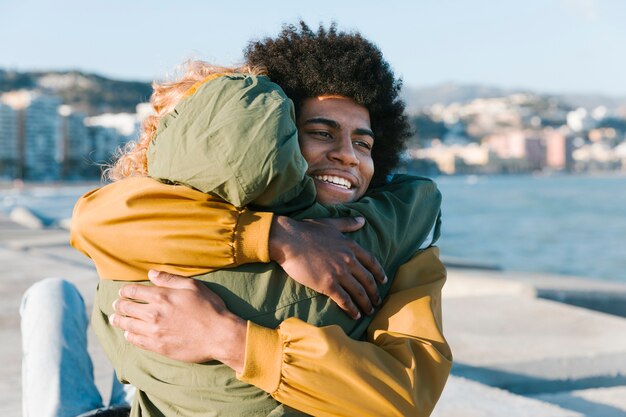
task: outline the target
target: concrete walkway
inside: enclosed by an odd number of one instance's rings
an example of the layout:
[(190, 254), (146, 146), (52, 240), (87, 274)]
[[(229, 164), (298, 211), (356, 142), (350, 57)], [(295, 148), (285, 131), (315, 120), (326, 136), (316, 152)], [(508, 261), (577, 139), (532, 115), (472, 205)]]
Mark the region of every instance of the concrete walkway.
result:
[(455, 362), (451, 378), (434, 415), (439, 417), (466, 416), (578, 416), (611, 417), (626, 416), (626, 318), (541, 298), (546, 297), (597, 306), (619, 313), (623, 307), (621, 303), (626, 292), (626, 285), (544, 275), (533, 275), (495, 271), (450, 268), (448, 282), (444, 290), (444, 330), (453, 350)]
[[(619, 314), (626, 298), (626, 285), (541, 275), (520, 274), (497, 271), (451, 268), (444, 294), (444, 329), (455, 355), (453, 374), (433, 415), (437, 417), (526, 417), (609, 417), (626, 416), (626, 319), (620, 317), (575, 306), (580, 305)], [(18, 311), (21, 295), (32, 283), (49, 276), (64, 277), (77, 285), (90, 309), (97, 280), (95, 272), (88, 259), (68, 246), (68, 232), (61, 230), (32, 230), (19, 226), (0, 214), (0, 262), (4, 267), (0, 275), (0, 351), (4, 365), (0, 371), (0, 416), (17, 416), (21, 414), (20, 365), (21, 355)], [(104, 396), (108, 396), (112, 372), (94, 337), (90, 335), (90, 349), (95, 360), (96, 382)], [(569, 305), (554, 300), (562, 300), (576, 305)]]

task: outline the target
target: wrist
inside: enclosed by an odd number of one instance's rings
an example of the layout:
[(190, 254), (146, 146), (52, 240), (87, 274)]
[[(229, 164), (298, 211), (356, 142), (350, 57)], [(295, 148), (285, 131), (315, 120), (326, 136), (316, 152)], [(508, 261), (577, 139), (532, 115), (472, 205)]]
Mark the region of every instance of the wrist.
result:
[(215, 359), (223, 363), (239, 373), (243, 371), (247, 338), (247, 321), (233, 314), (229, 314), (225, 319), (224, 326), (228, 331), (224, 333), (228, 336), (224, 338), (222, 345), (221, 354), (216, 355)]
[(288, 217), (275, 215), (272, 220), (269, 237), (268, 249), (270, 260), (274, 261), (280, 264), (286, 259), (286, 251), (288, 239), (289, 229), (291, 229), (291, 221), (293, 220)]

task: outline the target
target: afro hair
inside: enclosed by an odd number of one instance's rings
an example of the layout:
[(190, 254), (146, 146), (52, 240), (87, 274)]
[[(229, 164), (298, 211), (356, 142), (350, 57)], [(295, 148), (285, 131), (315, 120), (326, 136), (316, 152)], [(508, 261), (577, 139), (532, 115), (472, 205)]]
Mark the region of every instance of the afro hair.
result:
[(304, 100), (322, 95), (339, 95), (350, 98), (368, 109), (375, 142), (372, 153), (375, 169), (372, 185), (384, 183), (387, 176), (398, 163), (406, 141), (411, 134), (403, 102), (400, 98), (401, 80), (396, 78), (378, 47), (357, 33), (338, 32), (335, 22), (326, 30), (321, 24), (315, 33), (301, 20), (299, 26), (285, 25), (277, 37), (251, 42), (244, 52), (247, 65), (265, 68), (269, 77), (282, 87), (288, 97), (293, 100), (297, 115)]

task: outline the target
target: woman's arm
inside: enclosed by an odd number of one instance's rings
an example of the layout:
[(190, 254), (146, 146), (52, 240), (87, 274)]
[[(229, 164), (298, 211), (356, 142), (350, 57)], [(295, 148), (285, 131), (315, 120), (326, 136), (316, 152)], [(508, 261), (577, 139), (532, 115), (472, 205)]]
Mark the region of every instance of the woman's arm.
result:
[(268, 212), (256, 212), (244, 208), (238, 209), (223, 201), (184, 186), (166, 185), (146, 177), (136, 177), (120, 181), (89, 192), (80, 198), (74, 208), (70, 233), (70, 244), (93, 259), (101, 279), (136, 281), (146, 281), (148, 269), (156, 269), (180, 275), (189, 276), (252, 262), (269, 262), (268, 241), (273, 214)]

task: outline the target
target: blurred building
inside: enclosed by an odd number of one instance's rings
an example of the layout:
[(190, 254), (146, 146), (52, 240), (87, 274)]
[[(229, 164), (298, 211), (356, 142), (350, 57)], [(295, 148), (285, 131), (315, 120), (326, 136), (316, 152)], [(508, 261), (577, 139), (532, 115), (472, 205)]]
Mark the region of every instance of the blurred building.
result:
[(626, 172), (626, 141), (624, 142), (623, 142), (615, 148), (615, 152), (616, 156), (620, 162), (621, 164), (621, 171), (622, 171)]
[(18, 113), (12, 108), (4, 103), (0, 102), (0, 178), (15, 178), (17, 175), (17, 170), (19, 157), (18, 146)]
[(88, 141), (90, 150), (88, 156), (88, 158), (92, 164), (100, 164), (100, 165), (109, 163), (120, 143), (124, 140), (125, 136), (122, 138), (119, 133), (115, 128), (96, 125), (90, 125), (86, 128), (88, 129), (89, 141)]
[(422, 149), (417, 149), (409, 150), (408, 155), (410, 159), (423, 160), (430, 160), (434, 162), (438, 168), (439, 172), (450, 175), (455, 174), (470, 174), (483, 172), (489, 162), (490, 154), (488, 148), (475, 143), (464, 145), (455, 144), (451, 145), (446, 145), (434, 140), (432, 146)]
[(545, 136), (546, 152), (546, 165), (549, 169), (559, 171), (571, 171), (573, 167), (574, 138), (572, 136), (568, 136), (562, 132), (557, 130), (548, 130), (544, 132)]
[(88, 162), (88, 158), (86, 158), (90, 150), (88, 130), (85, 124), (85, 114), (81, 112), (76, 112), (69, 106), (63, 105), (59, 107), (59, 114), (61, 117), (61, 163), (62, 174), (63, 178), (79, 178), (86, 174)]
[(89, 117), (84, 120), (89, 133), (89, 142), (90, 146), (89, 159), (94, 174), (96, 167), (99, 176), (100, 168), (112, 164), (117, 150), (124, 147), (129, 141), (137, 139), (138, 138), (141, 119), (137, 114), (123, 113), (117, 114), (105, 114)]
[(31, 90), (21, 90), (5, 93), (0, 96), (0, 177), (41, 181), (67, 179), (92, 178), (100, 176), (102, 167), (111, 163), (117, 150), (129, 141), (138, 138), (141, 122), (154, 111), (149, 103), (140, 103), (135, 114), (128, 113), (106, 114), (89, 117), (67, 105), (62, 105), (61, 97), (53, 96)]
[(482, 139), (482, 143), (486, 145), (491, 150), (501, 159), (523, 159), (526, 155), (526, 139), (524, 133), (520, 130), (511, 130), (504, 132), (496, 133), (487, 135)]
[(46, 95), (32, 91), (15, 91), (6, 93), (2, 97), (2, 101), (17, 112), (18, 152), (18, 159), (16, 173), (17, 178), (33, 180), (57, 180), (61, 178), (60, 160), (63, 156), (60, 152), (61, 132), (60, 116), (57, 111), (62, 101), (58, 97)]
[(154, 110), (152, 104), (148, 102), (143, 102), (145, 103), (141, 103), (137, 104), (136, 109), (136, 123), (140, 123), (148, 117), (154, 114)]
[(541, 171), (547, 166), (547, 151), (545, 141), (540, 132), (533, 132), (534, 134), (525, 137), (525, 157), (530, 171)]

